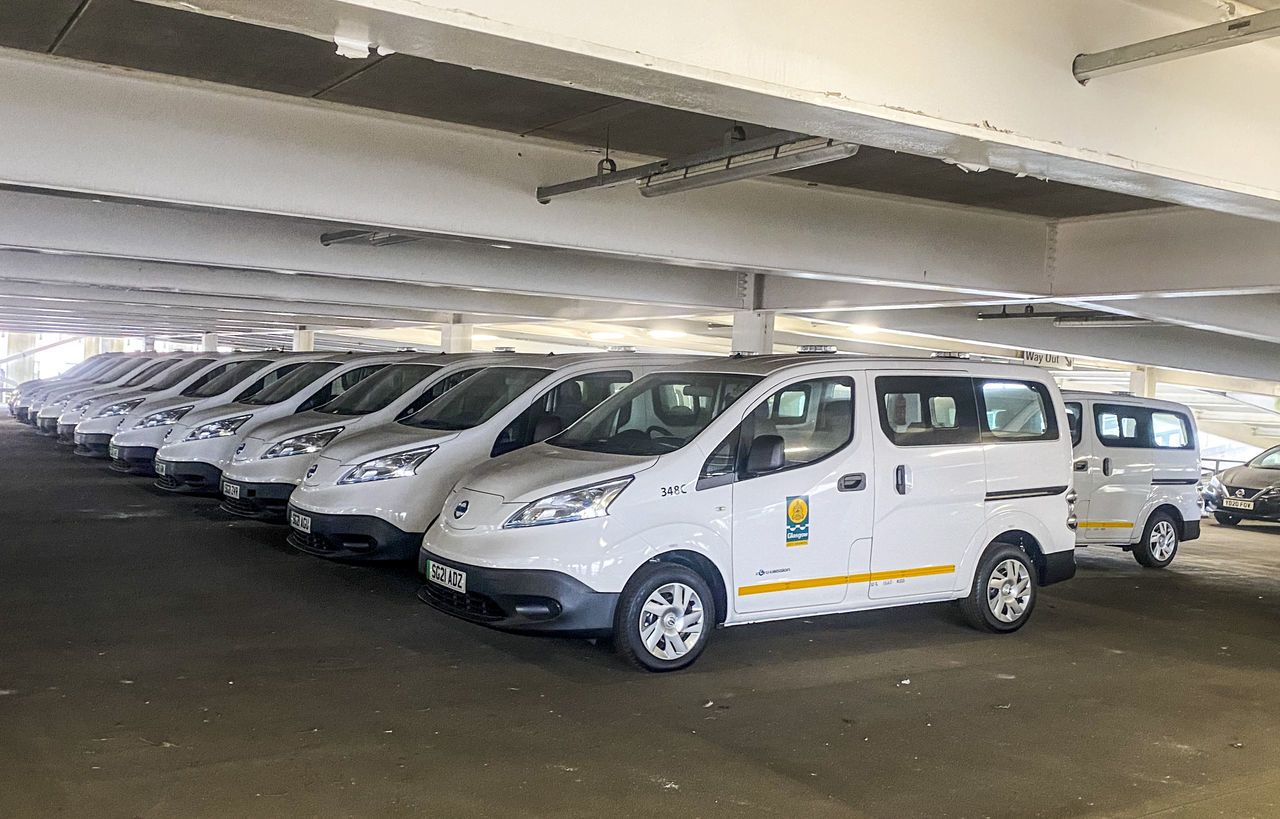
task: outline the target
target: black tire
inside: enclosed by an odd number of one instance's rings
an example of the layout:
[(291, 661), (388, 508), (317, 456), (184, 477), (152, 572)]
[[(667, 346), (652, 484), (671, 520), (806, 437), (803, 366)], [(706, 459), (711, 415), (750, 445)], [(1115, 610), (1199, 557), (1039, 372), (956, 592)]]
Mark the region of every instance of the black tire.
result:
[[(672, 563), (648, 562), (638, 569), (625, 586), (620, 596), (615, 616), (613, 638), (615, 648), (621, 656), (640, 669), (652, 672), (666, 672), (680, 670), (692, 664), (704, 650), (716, 623), (715, 599), (709, 586), (699, 574), (686, 566)], [(695, 595), (697, 606), (701, 612), (699, 633), (684, 653), (673, 659), (666, 659), (655, 653), (676, 652), (684, 642), (677, 628), (676, 643), (664, 635), (659, 636), (653, 652), (646, 646), (642, 631), (645, 625), (641, 617), (660, 619), (654, 614), (644, 612), (644, 608), (651, 595), (669, 584), (681, 584)], [(684, 617), (692, 617), (694, 598), (690, 598), (684, 609)], [(673, 599), (670, 615), (679, 610)]]
[[(1038, 595), (1038, 579), (1035, 564), (1022, 549), (1015, 545), (997, 542), (990, 545), (980, 560), (969, 595), (958, 601), (959, 609), (968, 623), (976, 629), (996, 633), (1009, 633), (1020, 629), (1028, 620), (1033, 612)], [(998, 569), (1003, 572), (1008, 561), (1015, 561), (1025, 569), (1028, 585), (1021, 612), (1011, 621), (998, 617), (992, 606), (1003, 607), (999, 601), (993, 603), (988, 596), (990, 583)], [(997, 595), (1005, 593), (1002, 588)], [(1005, 606), (1004, 611), (1011, 611)]]
[[(1164, 512), (1158, 512), (1149, 518), (1140, 541), (1133, 546), (1133, 555), (1139, 564), (1147, 568), (1165, 568), (1175, 559), (1181, 540), (1181, 527), (1172, 516)], [(1168, 538), (1172, 538), (1172, 550), (1162, 554), (1158, 554), (1152, 543), (1153, 536), (1158, 530), (1166, 532)]]
[(1240, 517), (1219, 511), (1214, 513), (1215, 520), (1221, 525), (1231, 527), (1237, 526), (1242, 522)]

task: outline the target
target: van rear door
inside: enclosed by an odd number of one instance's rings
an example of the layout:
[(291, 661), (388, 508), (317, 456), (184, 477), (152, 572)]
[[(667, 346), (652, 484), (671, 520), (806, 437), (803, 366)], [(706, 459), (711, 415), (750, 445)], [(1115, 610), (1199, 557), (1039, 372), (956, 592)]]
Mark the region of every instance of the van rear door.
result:
[(955, 570), (970, 542), (981, 534), (985, 518), (986, 472), (972, 378), (966, 374), (877, 371), (871, 374), (880, 429), (875, 430), (875, 523), (868, 591), (870, 598), (890, 598), (946, 592), (956, 584)]

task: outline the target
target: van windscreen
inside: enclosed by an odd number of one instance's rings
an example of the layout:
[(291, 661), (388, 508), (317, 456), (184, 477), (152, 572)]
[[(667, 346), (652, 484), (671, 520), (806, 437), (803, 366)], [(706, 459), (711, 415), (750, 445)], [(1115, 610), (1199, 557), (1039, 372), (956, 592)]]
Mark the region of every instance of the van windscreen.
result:
[(144, 367), (135, 375), (122, 385), (125, 387), (135, 387), (143, 384), (155, 377), (175, 363), (177, 359), (169, 359), (156, 362), (148, 366)]
[(441, 368), (437, 365), (421, 364), (395, 364), (386, 367), (347, 390), (333, 400), (315, 409), (316, 412), (344, 416), (362, 416), (381, 410), (432, 373)]
[(460, 430), (472, 428), (485, 422), (552, 372), (544, 368), (492, 367), (478, 373), (400, 422), (408, 426), (440, 430)]
[(303, 365), (250, 396), (240, 398), (240, 403), (265, 406), (281, 402), (290, 398), (327, 373), (340, 365), (336, 362), (312, 362)]
[(565, 448), (628, 455), (657, 455), (677, 450), (690, 442), (729, 406), (760, 380), (756, 375), (700, 373), (656, 373), (641, 378), (598, 405), (567, 430), (548, 441), (553, 445)]
[(200, 358), (185, 361), (167, 371), (162, 379), (147, 388), (148, 391), (157, 391), (172, 388), (185, 379), (211, 363), (215, 359), (207, 358)]
[(215, 377), (206, 381), (198, 386), (194, 385), (183, 392), (183, 396), (199, 398), (216, 396), (230, 389), (270, 362), (270, 359), (241, 361), (229, 365)]

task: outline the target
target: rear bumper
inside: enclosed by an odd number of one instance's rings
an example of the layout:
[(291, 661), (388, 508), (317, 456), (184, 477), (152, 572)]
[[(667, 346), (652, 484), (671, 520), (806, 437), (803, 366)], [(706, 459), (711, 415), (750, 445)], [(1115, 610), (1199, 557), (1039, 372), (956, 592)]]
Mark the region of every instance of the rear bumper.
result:
[(1201, 534), (1201, 522), (1198, 518), (1193, 520), (1185, 521), (1183, 525), (1182, 539), (1184, 542), (1198, 539)]
[[(247, 518), (277, 522), (285, 522), (288, 500), (295, 487), (291, 484), (271, 483), (254, 483), (231, 480), (224, 476), (219, 487), (223, 497), (221, 508), (228, 513)], [(235, 487), (236, 498), (228, 491), (228, 487)]]
[(156, 458), (154, 468), (158, 478), (155, 484), (160, 489), (181, 494), (218, 494), (222, 470), (212, 465), (203, 462), (185, 461), (169, 461)]
[[(312, 512), (289, 504), (287, 510), (290, 528), (289, 543), (296, 549), (317, 556), (336, 559), (369, 561), (380, 560), (412, 560), (420, 550), (424, 532), (406, 532), (377, 517), (360, 515), (337, 515)], [(304, 531), (298, 516), (309, 520), (308, 531)]]
[(1075, 576), (1077, 568), (1074, 548), (1064, 551), (1044, 554), (1040, 559), (1035, 561), (1037, 570), (1039, 585), (1044, 586), (1068, 580)]
[(611, 631), (619, 594), (598, 592), (567, 574), (547, 570), (483, 568), (439, 557), (422, 549), (418, 562), (419, 571), (425, 573), (428, 560), (466, 573), (466, 592), (462, 593), (429, 580), (418, 591), (419, 599), (436, 609), (468, 621), (508, 631), (584, 636), (607, 634)]
[(111, 460), (111, 467), (116, 471), (129, 474), (150, 475), (154, 474), (153, 463), (158, 448), (138, 446), (117, 446), (113, 447), (109, 447), (108, 456)]

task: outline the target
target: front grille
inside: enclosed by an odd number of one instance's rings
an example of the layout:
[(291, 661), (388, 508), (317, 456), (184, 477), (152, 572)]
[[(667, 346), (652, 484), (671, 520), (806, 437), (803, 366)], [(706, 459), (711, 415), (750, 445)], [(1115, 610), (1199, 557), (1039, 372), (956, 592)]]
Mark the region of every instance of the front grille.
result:
[(498, 620), (506, 618), (506, 614), (496, 602), (487, 596), (474, 592), (460, 593), (434, 583), (428, 582), (420, 588), (418, 595), (423, 601), (471, 619), (488, 620)]
[(1226, 486), (1226, 497), (1243, 500), (1251, 500), (1261, 494), (1264, 490), (1240, 487)]
[(132, 472), (132, 467), (128, 461), (117, 458), (111, 460), (109, 465), (111, 469), (120, 472)]
[(220, 507), (231, 514), (249, 517), (260, 517), (264, 512), (263, 508), (255, 501), (247, 499), (235, 499), (224, 496)]
[(184, 487), (184, 482), (172, 476), (162, 476), (156, 480), (155, 485), (161, 489), (170, 490), (178, 490)]

